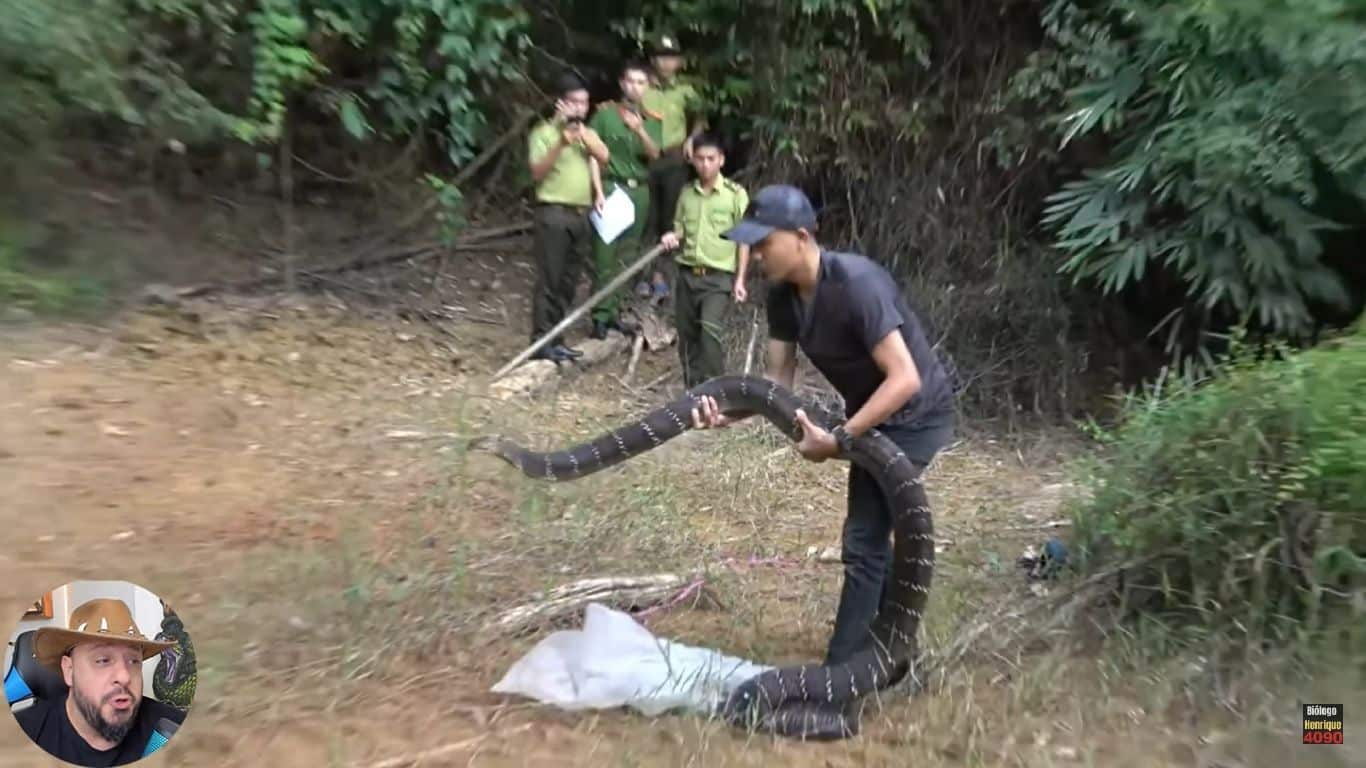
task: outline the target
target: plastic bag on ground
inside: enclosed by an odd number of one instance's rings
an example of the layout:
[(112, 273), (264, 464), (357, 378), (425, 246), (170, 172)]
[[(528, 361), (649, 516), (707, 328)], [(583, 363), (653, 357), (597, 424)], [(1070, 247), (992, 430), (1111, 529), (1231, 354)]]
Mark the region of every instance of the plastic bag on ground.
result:
[(491, 690), (495, 693), (519, 695), (569, 711), (629, 707), (649, 717), (678, 710), (710, 715), (736, 686), (769, 668), (707, 648), (689, 646), (656, 637), (628, 614), (596, 603), (586, 607), (583, 629), (553, 632), (517, 661)]

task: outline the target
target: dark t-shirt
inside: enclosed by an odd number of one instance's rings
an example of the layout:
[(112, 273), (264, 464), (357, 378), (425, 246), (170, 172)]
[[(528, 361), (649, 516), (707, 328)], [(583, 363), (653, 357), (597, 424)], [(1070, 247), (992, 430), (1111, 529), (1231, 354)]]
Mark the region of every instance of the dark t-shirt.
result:
[(871, 353), (878, 342), (898, 327), (922, 379), (920, 391), (883, 423), (892, 424), (936, 423), (953, 415), (952, 387), (942, 363), (930, 346), (921, 323), (884, 267), (863, 256), (822, 250), (817, 287), (807, 308), (794, 285), (785, 282), (773, 285), (768, 293), (767, 308), (770, 337), (778, 341), (795, 342), (845, 400), (847, 419), (870, 399), (885, 378)]
[(64, 699), (53, 701), (38, 700), (31, 706), (14, 714), (22, 729), (37, 745), (55, 757), (80, 766), (104, 767), (129, 764), (141, 758), (159, 720), (164, 717), (179, 725), (184, 720), (184, 713), (159, 701), (144, 697), (140, 703), (135, 724), (117, 747), (106, 751), (94, 750), (76, 731), (68, 718)]

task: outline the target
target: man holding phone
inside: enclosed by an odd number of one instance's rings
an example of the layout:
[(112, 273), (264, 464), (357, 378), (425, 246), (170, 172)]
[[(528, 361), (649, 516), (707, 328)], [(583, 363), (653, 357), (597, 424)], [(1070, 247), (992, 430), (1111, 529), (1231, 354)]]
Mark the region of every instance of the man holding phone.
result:
[[(533, 297), (532, 340), (536, 340), (556, 326), (564, 318), (575, 297), (578, 282), (596, 239), (587, 214), (602, 198), (599, 168), (610, 160), (610, 152), (596, 131), (584, 124), (591, 103), (588, 88), (581, 78), (567, 71), (557, 83), (554, 116), (539, 123), (529, 134), (529, 171), (535, 185), (534, 250), (537, 274)], [(538, 350), (532, 359), (547, 359), (557, 363), (578, 358), (583, 352), (569, 347), (559, 338)]]

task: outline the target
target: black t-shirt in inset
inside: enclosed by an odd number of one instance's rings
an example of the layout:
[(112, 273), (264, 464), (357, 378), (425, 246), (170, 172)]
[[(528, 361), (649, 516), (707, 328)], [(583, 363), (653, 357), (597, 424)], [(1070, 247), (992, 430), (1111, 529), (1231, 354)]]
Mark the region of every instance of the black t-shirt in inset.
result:
[(794, 342), (846, 401), (846, 418), (859, 411), (885, 379), (872, 354), (875, 345), (898, 327), (922, 379), (920, 390), (884, 423), (903, 424), (937, 422), (952, 415), (952, 385), (941, 361), (928, 343), (922, 324), (884, 267), (860, 255), (822, 250), (817, 287), (807, 307), (791, 283), (774, 284), (768, 293), (767, 310), (770, 337), (780, 341)]
[(65, 699), (50, 701), (41, 700), (14, 714), (22, 729), (36, 745), (55, 757), (78, 766), (100, 767), (125, 765), (137, 761), (142, 757), (158, 721), (165, 717), (178, 725), (183, 722), (184, 712), (149, 698), (143, 698), (139, 706), (136, 722), (116, 748), (102, 751), (94, 749), (76, 732), (67, 715)]

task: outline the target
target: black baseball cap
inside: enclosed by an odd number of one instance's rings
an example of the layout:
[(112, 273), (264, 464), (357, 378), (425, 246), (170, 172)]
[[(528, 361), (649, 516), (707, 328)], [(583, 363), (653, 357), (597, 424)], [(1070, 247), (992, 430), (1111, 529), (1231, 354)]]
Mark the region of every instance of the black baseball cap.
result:
[(795, 231), (799, 229), (816, 230), (816, 217), (814, 209), (808, 197), (798, 188), (788, 185), (770, 185), (760, 189), (753, 198), (740, 223), (720, 235), (724, 239), (751, 246), (761, 241), (775, 230)]
[(681, 46), (676, 38), (668, 34), (662, 34), (653, 38), (647, 46), (647, 51), (651, 56), (672, 55), (679, 55), (682, 53)]

